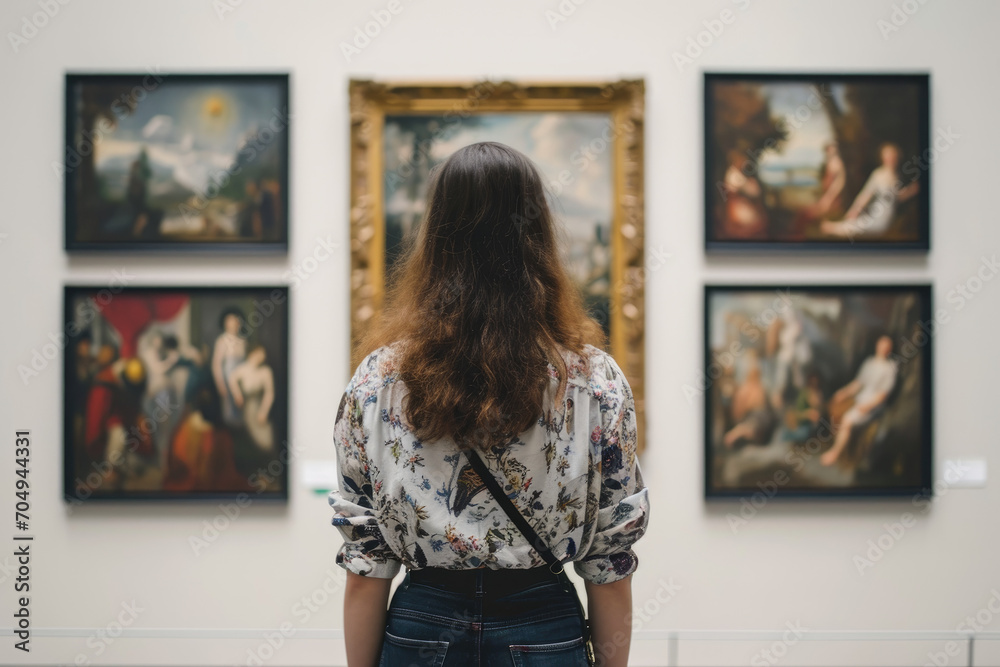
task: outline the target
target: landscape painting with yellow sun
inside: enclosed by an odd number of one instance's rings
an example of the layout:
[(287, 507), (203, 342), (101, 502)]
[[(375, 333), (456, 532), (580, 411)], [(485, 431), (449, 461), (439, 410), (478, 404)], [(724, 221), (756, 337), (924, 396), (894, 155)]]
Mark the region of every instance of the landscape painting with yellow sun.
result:
[(287, 75), (167, 75), (152, 71), (141, 75), (68, 75), (66, 90), (66, 149), (51, 168), (66, 181), (66, 248), (99, 250), (209, 246), (251, 249), (286, 249), (288, 234), (287, 212), (288, 190), (287, 167), (289, 119)]

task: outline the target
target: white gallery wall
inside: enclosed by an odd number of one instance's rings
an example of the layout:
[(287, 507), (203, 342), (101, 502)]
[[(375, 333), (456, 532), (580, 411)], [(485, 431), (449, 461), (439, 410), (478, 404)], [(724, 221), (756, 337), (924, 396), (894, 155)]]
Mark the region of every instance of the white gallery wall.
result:
[[(976, 665), (1000, 665), (1000, 485), (943, 491), (926, 511), (908, 500), (769, 502), (735, 530), (728, 515), (740, 512), (741, 503), (703, 501), (702, 406), (681, 389), (696, 382), (702, 353), (702, 285), (707, 282), (933, 282), (935, 303), (954, 315), (934, 338), (936, 470), (947, 459), (986, 459), (1000, 475), (997, 392), (1000, 278), (989, 281), (960, 309), (946, 297), (1000, 253), (998, 206), (1000, 3), (984, 1), (598, 0), (397, 0), (401, 9), (371, 42), (346, 58), (342, 46), (389, 1), (183, 0), (140, 2), (101, 0), (6, 0), (0, 7), (3, 157), (0, 161), (0, 276), (3, 286), (0, 497), (12, 516), (0, 539), (13, 545), (14, 429), (32, 429), (32, 652), (15, 651), (9, 629), (0, 635), (0, 662), (7, 664), (194, 664), (343, 665), (341, 570), (333, 562), (340, 540), (326, 499), (299, 484), (297, 463), (334, 458), (331, 434), (336, 405), (348, 379), (348, 79), (491, 80), (605, 80), (642, 77), (646, 82), (646, 248), (670, 255), (647, 283), (647, 446), (641, 465), (651, 493), (651, 524), (637, 548), (641, 563), (635, 577), (635, 665), (966, 664), (968, 642), (947, 643), (969, 616), (986, 633), (975, 645)], [(287, 506), (252, 504), (216, 536), (203, 531), (222, 511), (217, 504), (94, 504), (71, 509), (61, 500), (61, 363), (58, 359), (25, 384), (16, 371), (60, 329), (62, 287), (67, 282), (107, 284), (120, 272), (134, 284), (280, 284), (324, 243), (335, 250), (291, 290), (290, 430), (293, 447), (292, 491)], [(932, 251), (927, 255), (784, 255), (705, 257), (702, 247), (702, 70), (930, 71), (932, 127), (957, 137), (932, 166)], [(291, 76), (291, 244), (287, 257), (105, 254), (69, 257), (62, 249), (62, 182), (54, 171), (63, 143), (63, 76), (68, 71), (143, 71), (150, 68), (167, 72), (289, 72)], [(13, 546), (0, 548), (0, 628), (13, 620)], [(731, 18), (686, 64), (676, 60), (725, 9)], [(11, 43), (44, 4), (59, 8), (30, 38)], [(889, 547), (861, 571), (856, 561), (881, 539)], [(916, 517), (897, 537), (884, 538), (907, 511)], [(207, 535), (211, 544), (196, 553), (189, 538)]]

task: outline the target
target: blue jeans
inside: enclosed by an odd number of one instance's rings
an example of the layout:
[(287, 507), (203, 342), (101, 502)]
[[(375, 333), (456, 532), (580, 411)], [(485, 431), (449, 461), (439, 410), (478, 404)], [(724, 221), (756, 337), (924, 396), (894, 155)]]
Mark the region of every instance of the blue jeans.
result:
[(379, 667), (584, 667), (588, 665), (576, 589), (567, 590), (559, 583), (542, 583), (517, 592), (486, 590), (480, 575), (475, 591), (468, 594), (456, 593), (425, 584), (413, 584), (408, 572), (391, 600)]

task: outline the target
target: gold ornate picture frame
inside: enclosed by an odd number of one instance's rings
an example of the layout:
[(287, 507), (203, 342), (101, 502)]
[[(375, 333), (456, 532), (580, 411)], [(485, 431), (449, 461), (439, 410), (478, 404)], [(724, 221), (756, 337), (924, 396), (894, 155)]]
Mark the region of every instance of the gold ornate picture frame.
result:
[[(562, 186), (606, 193), (599, 204), (606, 207), (609, 221), (594, 220), (592, 239), (585, 238), (591, 229), (576, 229), (571, 242), (589, 243), (583, 252), (577, 252), (588, 289), (584, 296), (597, 303), (609, 338), (608, 349), (627, 376), (635, 398), (640, 454), (645, 445), (644, 324), (644, 80), (583, 83), (522, 83), (485, 81), (458, 83), (379, 82), (353, 79), (350, 84), (351, 150), (350, 233), (351, 254), (351, 369), (361, 364), (355, 346), (381, 308), (384, 294), (387, 258), (401, 235), (418, 222), (420, 197), (413, 174), (472, 136), (507, 142), (490, 132), (490, 128), (516, 127), (525, 136), (530, 128), (535, 141), (547, 141), (565, 131), (562, 144), (575, 150), (557, 151), (554, 160), (568, 160), (572, 166), (553, 172), (539, 165), (553, 198), (556, 219), (587, 220), (573, 201), (560, 208)], [(599, 173), (608, 181), (592, 188), (583, 179)], [(387, 214), (393, 221), (387, 234)], [(402, 126), (408, 133), (400, 140)]]

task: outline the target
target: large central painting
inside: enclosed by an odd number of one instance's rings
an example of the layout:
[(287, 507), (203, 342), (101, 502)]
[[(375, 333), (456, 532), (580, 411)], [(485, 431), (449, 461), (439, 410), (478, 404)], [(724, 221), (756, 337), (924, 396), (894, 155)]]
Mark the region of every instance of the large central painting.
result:
[[(459, 148), (481, 141), (500, 141), (526, 154), (538, 167), (546, 185), (548, 200), (560, 228), (561, 250), (590, 313), (604, 328), (610, 339), (609, 349), (630, 379), (641, 418), (643, 349), (642, 184), (642, 121), (643, 87), (641, 82), (554, 86), (483, 82), (473, 85), (410, 86), (354, 81), (351, 88), (352, 118), (352, 338), (356, 341), (380, 309), (387, 275), (401, 253), (404, 240), (417, 230), (425, 211), (430, 171)], [(352, 358), (352, 368), (362, 359)]]

